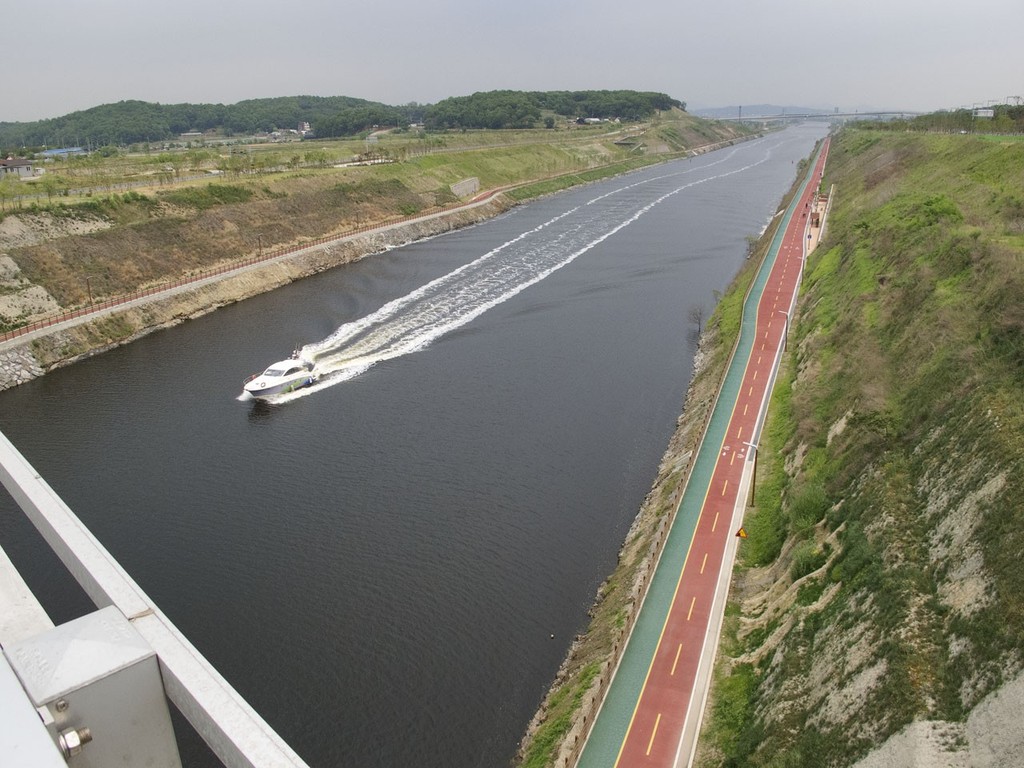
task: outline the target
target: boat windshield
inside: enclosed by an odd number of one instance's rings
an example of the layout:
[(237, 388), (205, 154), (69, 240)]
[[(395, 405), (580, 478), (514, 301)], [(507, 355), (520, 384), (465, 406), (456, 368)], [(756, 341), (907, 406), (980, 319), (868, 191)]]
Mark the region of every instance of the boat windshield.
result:
[(269, 367), (264, 373), (265, 376), (272, 376), (277, 377), (285, 375), (285, 369), (281, 368)]

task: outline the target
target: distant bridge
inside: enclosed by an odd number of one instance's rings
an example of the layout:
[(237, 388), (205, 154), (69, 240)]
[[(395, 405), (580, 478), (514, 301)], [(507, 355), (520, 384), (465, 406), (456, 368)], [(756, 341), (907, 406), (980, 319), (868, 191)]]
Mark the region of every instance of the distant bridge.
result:
[(811, 120), (885, 119), (911, 117), (919, 115), (924, 113), (911, 111), (870, 111), (862, 112), (857, 111), (853, 112), (845, 112), (785, 113), (770, 115), (745, 115), (741, 112), (734, 116), (710, 117), (704, 119), (739, 122), (761, 122), (784, 121)]

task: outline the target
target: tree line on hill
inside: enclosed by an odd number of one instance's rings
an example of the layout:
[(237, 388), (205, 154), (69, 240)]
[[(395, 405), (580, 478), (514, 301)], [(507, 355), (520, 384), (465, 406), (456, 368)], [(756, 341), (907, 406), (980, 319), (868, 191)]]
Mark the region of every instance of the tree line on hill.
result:
[(918, 131), (960, 133), (992, 133), (997, 134), (1024, 133), (1024, 105), (1001, 104), (988, 107), (991, 112), (991, 117), (987, 111), (970, 109), (943, 111), (916, 116), (912, 118), (869, 122), (872, 127), (884, 130), (899, 131)]
[(214, 133), (224, 136), (250, 135), (278, 130), (297, 129), (300, 124), (309, 123), (316, 137), (340, 137), (357, 135), (378, 126), (396, 127), (422, 123), (428, 131), (457, 128), (526, 128), (541, 125), (542, 115), (560, 115), (567, 118), (618, 118), (631, 121), (646, 118), (657, 110), (684, 109), (686, 104), (661, 93), (622, 91), (563, 91), (541, 92), (495, 91), (445, 99), (433, 105), (409, 104), (397, 107), (350, 97), (301, 96), (246, 100), (233, 104), (181, 104), (167, 105), (132, 100), (98, 106), (59, 117), (31, 122), (0, 122), (0, 148), (5, 153), (23, 154), (37, 149), (74, 146), (91, 147), (174, 141), (187, 132)]
[[(296, 96), (242, 101), (232, 105), (187, 103), (168, 105), (138, 101), (123, 101), (99, 106), (55, 118), (32, 122), (0, 123), (0, 147), (11, 148), (123, 145), (148, 142), (164, 142), (177, 139), (185, 132), (216, 132), (224, 136), (249, 135), (277, 130), (296, 129), (303, 121), (312, 124), (352, 110), (391, 109), (376, 103), (349, 97)], [(415, 109), (411, 105), (404, 110), (411, 114)]]
[(649, 117), (652, 113), (673, 108), (685, 109), (685, 103), (674, 99), (663, 93), (628, 91), (574, 91), (524, 92), (507, 90), (476, 93), (470, 96), (448, 98), (428, 108), (425, 121), (428, 128), (442, 129), (461, 128), (536, 128), (544, 112), (570, 118), (618, 119), (636, 121)]

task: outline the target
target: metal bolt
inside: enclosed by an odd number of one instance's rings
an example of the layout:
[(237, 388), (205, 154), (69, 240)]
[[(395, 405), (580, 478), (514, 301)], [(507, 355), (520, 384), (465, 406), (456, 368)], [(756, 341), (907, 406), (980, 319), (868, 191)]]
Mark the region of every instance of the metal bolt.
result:
[(64, 699), (58, 699), (55, 703), (55, 707), (56, 711), (61, 713), (66, 711), (69, 707), (68, 702)]
[(87, 727), (83, 727), (76, 729), (70, 729), (59, 734), (58, 741), (65, 759), (75, 756), (81, 752), (83, 746), (92, 740), (91, 730)]

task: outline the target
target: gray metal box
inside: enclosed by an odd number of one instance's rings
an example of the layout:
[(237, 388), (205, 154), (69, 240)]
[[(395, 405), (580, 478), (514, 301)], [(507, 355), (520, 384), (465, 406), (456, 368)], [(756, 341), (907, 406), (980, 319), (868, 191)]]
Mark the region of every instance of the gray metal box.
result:
[(53, 718), (56, 733), (88, 727), (93, 740), (83, 745), (80, 753), (67, 759), (72, 768), (113, 768), (117, 766), (151, 766), (155, 768), (177, 768), (181, 766), (156, 654), (117, 608), (107, 607), (5, 648), (4, 653), (35, 706), (47, 708)]

